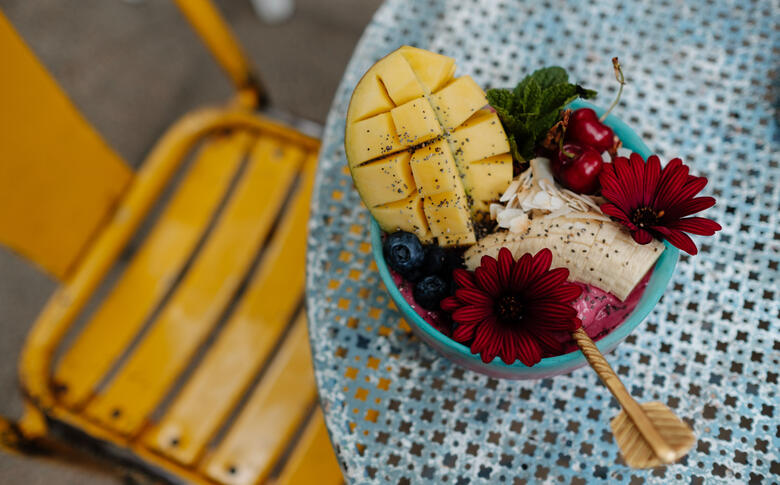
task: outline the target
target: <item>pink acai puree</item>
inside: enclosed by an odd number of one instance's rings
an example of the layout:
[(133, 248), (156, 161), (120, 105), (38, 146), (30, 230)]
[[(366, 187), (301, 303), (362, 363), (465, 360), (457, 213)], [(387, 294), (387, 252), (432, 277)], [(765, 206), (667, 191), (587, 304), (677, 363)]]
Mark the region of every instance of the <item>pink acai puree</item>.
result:
[[(637, 305), (648, 283), (651, 271), (640, 282), (623, 302), (613, 295), (594, 286), (580, 283), (575, 283), (583, 289), (583, 294), (573, 303), (587, 333), (595, 342), (601, 339), (622, 323)], [(404, 279), (396, 272), (390, 270), (393, 279), (407, 303), (425, 320), (435, 328), (449, 337), (452, 332), (452, 325), (448, 315), (440, 311), (429, 311), (417, 305), (412, 293), (412, 284)], [(561, 333), (558, 340), (564, 344), (561, 355), (578, 349), (568, 333)], [(549, 354), (544, 357), (548, 357), (560, 354)]]

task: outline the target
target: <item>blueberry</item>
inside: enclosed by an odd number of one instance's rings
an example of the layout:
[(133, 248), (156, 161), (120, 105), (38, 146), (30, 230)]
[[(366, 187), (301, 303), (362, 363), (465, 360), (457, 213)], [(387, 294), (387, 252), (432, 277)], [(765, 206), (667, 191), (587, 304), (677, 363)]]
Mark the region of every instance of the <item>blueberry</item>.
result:
[(439, 310), (441, 300), (448, 296), (450, 291), (449, 284), (439, 276), (435, 275), (430, 275), (417, 282), (413, 289), (413, 295), (416, 302), (422, 307), (428, 310)]
[(422, 270), (425, 275), (440, 275), (444, 271), (448, 256), (446, 251), (441, 247), (434, 245), (425, 246), (425, 252)]
[(448, 280), (452, 278), (452, 273), (454, 269), (459, 268), (463, 269), (465, 266), (463, 256), (461, 251), (451, 250), (446, 252), (446, 258), (442, 270), (440, 274)]
[(420, 270), (424, 260), (424, 252), (423, 247), (419, 240), (413, 233), (399, 231), (387, 236), (383, 245), (383, 251), (385, 259), (390, 267), (406, 278), (411, 280), (415, 280), (419, 279)]

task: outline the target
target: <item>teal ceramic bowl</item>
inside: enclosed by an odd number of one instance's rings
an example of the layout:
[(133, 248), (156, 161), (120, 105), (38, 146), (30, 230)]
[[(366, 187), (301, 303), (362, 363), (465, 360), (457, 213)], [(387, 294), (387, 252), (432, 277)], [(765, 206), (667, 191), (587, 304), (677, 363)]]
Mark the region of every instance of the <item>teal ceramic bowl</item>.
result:
[[(494, 377), (514, 379), (539, 379), (569, 372), (588, 364), (580, 350), (542, 360), (531, 368), (518, 361), (510, 365), (506, 364), (498, 358), (487, 364), (483, 362), (479, 356), (471, 353), (468, 347), (453, 340), (440, 332), (426, 321), (407, 303), (394, 283), (383, 255), (382, 246), (382, 232), (373, 218), (370, 227), (373, 253), (381, 278), (395, 303), (416, 335), (443, 356), (462, 367)], [(660, 299), (674, 272), (680, 251), (666, 243), (666, 248), (656, 263), (646, 288), (638, 304), (626, 320), (597, 342), (597, 347), (604, 353), (610, 352), (631, 333), (650, 312)], [(609, 115), (605, 121), (622, 141), (624, 146), (646, 158), (651, 155), (651, 151), (628, 125), (613, 115)], [(591, 107), (600, 115), (603, 110), (583, 101), (577, 100), (571, 104), (570, 108)]]

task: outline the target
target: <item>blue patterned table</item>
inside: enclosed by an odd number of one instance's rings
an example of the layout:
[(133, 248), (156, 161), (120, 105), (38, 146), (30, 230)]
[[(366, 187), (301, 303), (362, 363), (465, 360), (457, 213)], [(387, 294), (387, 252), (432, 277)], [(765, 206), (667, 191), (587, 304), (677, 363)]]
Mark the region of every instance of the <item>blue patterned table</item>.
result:
[[(309, 236), (307, 301), (316, 374), (329, 431), (350, 483), (451, 483), (455, 484), (590, 483), (728, 483), (771, 484), (780, 481), (780, 403), (777, 392), (780, 352), (779, 262), (780, 258), (780, 138), (775, 119), (779, 100), (780, 8), (779, 0), (627, 2), (531, 1), (390, 1), (380, 8), (357, 47), (334, 100), (324, 136)], [(638, 472), (623, 465), (608, 426), (618, 407), (589, 368), (542, 381), (500, 381), (459, 369), (438, 356), (411, 335), (381, 285), (370, 254), (367, 217), (345, 167), (343, 128), (349, 96), (359, 77), (375, 61), (401, 44), (421, 46), (456, 58), (460, 73), (469, 73), (484, 87), (512, 85), (530, 70), (554, 63), (566, 67), (574, 79), (601, 92), (599, 103), (607, 105), (615, 90), (609, 59), (618, 54), (629, 80), (618, 112), (664, 160), (678, 155), (711, 180), (704, 192), (718, 197), (719, 204), (707, 213), (725, 227), (716, 237), (700, 241), (701, 252), (696, 258), (683, 257), (669, 290), (652, 314), (609, 359), (637, 399), (664, 401), (693, 427), (700, 441), (679, 465)]]

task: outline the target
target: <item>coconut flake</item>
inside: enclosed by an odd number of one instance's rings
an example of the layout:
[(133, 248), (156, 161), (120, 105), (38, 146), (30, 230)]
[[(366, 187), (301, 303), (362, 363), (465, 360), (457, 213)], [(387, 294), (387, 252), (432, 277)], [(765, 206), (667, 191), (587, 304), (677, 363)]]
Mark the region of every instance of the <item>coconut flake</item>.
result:
[(505, 209), (505, 206), (502, 205), (497, 203), (491, 203), (489, 207), (490, 215), (491, 219), (495, 220), (496, 219), (499, 212)]
[(519, 233), (525, 232), (530, 226), (530, 221), (528, 217), (525, 213), (521, 214), (511, 220), (509, 228), (510, 232)]
[(506, 209), (498, 214), (496, 219), (499, 226), (503, 228), (509, 228), (513, 219), (520, 216), (525, 216), (525, 212), (520, 209)]
[(509, 201), (512, 196), (515, 195), (518, 190), (522, 186), (522, 182), (519, 178), (512, 181), (504, 193), (499, 200), (501, 202), (505, 202)]
[(530, 161), (529, 168), (516, 177), (510, 184), (499, 200), (504, 204), (490, 204), (490, 217), (497, 221), (499, 227), (508, 228), (513, 232), (522, 232), (527, 225), (528, 214), (534, 214), (538, 217), (551, 218), (564, 217), (581, 219), (610, 220), (599, 209), (602, 198), (575, 193), (556, 184), (552, 176), (549, 159), (538, 157)]

